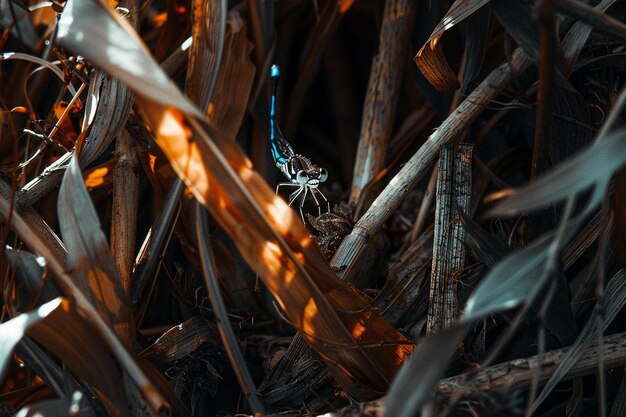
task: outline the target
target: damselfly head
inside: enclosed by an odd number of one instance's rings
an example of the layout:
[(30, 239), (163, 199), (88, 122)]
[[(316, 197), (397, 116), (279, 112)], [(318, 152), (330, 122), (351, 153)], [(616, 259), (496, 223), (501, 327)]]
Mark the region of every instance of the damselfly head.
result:
[(304, 185), (315, 188), (322, 182), (326, 181), (328, 177), (328, 173), (326, 169), (317, 167), (307, 170), (301, 170), (297, 172), (296, 179), (297, 184)]

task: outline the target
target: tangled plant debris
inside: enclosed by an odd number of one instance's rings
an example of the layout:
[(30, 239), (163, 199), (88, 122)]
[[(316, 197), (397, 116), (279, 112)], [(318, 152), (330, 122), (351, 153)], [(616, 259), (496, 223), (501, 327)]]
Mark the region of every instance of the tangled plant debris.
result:
[(2, 312), (0, 319), (0, 416), (93, 416), (163, 415), (182, 416), (475, 416), (626, 415), (626, 329), (620, 319), (626, 299), (626, 177), (625, 81), (626, 8), (614, 0), (586, 3), (579, 0), (332, 1), (119, 0), (1, 0), (0, 5), (0, 213)]

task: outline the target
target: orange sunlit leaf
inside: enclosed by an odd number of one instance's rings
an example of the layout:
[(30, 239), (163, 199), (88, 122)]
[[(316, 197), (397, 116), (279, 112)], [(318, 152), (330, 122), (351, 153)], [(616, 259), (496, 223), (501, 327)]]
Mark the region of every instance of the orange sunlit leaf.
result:
[(351, 7), (354, 4), (354, 0), (338, 0), (337, 2), (340, 13), (345, 14)]
[(85, 179), (85, 185), (89, 191), (111, 182), (110, 168), (104, 167), (96, 168), (89, 173)]
[(316, 329), (314, 323), (314, 319), (318, 313), (318, 309), (317, 305), (313, 299), (310, 299), (306, 305), (304, 309), (304, 315), (303, 330), (306, 335), (311, 336), (316, 336)]
[(152, 22), (156, 27), (161, 26), (166, 23), (166, 22), (168, 18), (168, 13), (169, 12), (165, 11), (156, 15), (152, 18)]
[(353, 329), (352, 330), (352, 334), (355, 339), (360, 339), (366, 330), (365, 326), (361, 323), (357, 323)]
[[(75, 130), (70, 117), (65, 116), (62, 120), (61, 117), (65, 111), (68, 103), (62, 101), (54, 104), (54, 111), (56, 118), (59, 131), (54, 138), (67, 148), (72, 148), (76, 139), (78, 134)], [(74, 105), (70, 112), (77, 108), (78, 109), (82, 108), (82, 104), (78, 104), (78, 107)], [(57, 121), (61, 119), (60, 123)]]
[(151, 153), (150, 152), (148, 156), (149, 160), (149, 164), (151, 172), (153, 173), (157, 172), (155, 170), (155, 165), (157, 160), (157, 156), (155, 154)]
[(490, 203), (501, 199), (505, 197), (507, 197), (513, 194), (513, 189), (509, 188), (505, 189), (499, 190), (490, 194), (485, 197), (484, 196), (483, 202), (486, 203)]

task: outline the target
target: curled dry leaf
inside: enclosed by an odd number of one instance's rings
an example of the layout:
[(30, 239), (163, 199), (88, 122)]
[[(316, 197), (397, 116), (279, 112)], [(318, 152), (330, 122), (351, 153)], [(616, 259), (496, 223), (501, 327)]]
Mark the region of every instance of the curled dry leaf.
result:
[(464, 20), (489, 2), (489, 0), (456, 0), (444, 17), (435, 28), (427, 41), (421, 48), (414, 59), (420, 70), (432, 85), (440, 91), (452, 91), (458, 89), (460, 86), (459, 80), (447, 61), (442, 50), (441, 38), (446, 31)]

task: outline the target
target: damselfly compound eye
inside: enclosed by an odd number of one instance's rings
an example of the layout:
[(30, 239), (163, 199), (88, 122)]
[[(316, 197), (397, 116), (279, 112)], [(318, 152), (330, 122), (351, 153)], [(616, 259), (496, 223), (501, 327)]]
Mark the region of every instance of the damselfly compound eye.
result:
[(309, 180), (308, 174), (305, 171), (301, 170), (299, 171), (298, 172), (296, 178), (297, 182), (302, 185), (306, 184)]
[(324, 182), (326, 181), (328, 177), (328, 173), (326, 169), (322, 168), (320, 168), (319, 171), (319, 180), (320, 182)]

